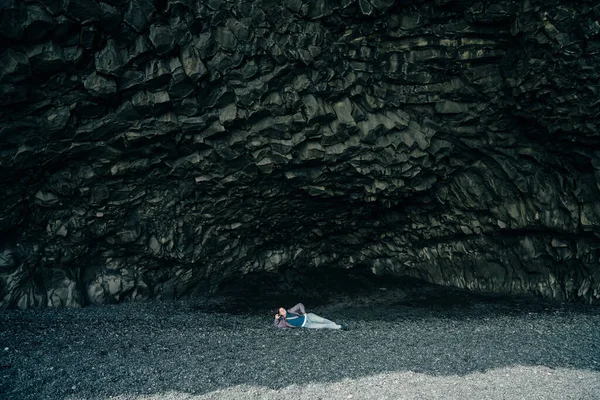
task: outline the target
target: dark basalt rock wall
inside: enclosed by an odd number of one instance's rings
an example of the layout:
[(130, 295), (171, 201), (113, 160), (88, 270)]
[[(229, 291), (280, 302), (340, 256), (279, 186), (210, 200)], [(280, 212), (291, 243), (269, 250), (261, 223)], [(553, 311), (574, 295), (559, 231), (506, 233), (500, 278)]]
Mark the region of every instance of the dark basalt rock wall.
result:
[(537, 294), (555, 299), (595, 301), (600, 297), (600, 138), (599, 134), (600, 6), (596, 1), (500, 0), (491, 1), (295, 0), (44, 0), (5, 0), (0, 7), (0, 307), (69, 306), (150, 298), (177, 298), (214, 289), (222, 279), (254, 271), (275, 271), (281, 268), (365, 267), (379, 274), (407, 275), (442, 284), (488, 291)]

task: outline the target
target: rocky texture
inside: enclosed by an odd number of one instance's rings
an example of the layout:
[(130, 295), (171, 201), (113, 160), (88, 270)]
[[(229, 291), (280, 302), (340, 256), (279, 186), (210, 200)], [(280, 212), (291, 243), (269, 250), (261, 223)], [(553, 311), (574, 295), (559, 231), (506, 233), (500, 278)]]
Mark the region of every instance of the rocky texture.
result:
[(127, 0), (46, 2), (7, 0), (0, 11), (0, 187), (0, 307), (79, 305), (149, 298), (177, 298), (216, 288), (221, 279), (259, 270), (274, 271), (280, 268), (365, 267), (381, 274), (411, 275), (433, 282), (478, 290), (536, 294), (557, 299), (596, 301), (600, 296), (600, 160), (598, 126), (600, 46), (600, 6), (594, 1), (407, 1), (359, 0), (323, 1)]
[(236, 312), (240, 297), (218, 296), (180, 301), (154, 301), (75, 309), (0, 310), (0, 392), (12, 400), (79, 399), (93, 400), (266, 399), (480, 399), (596, 399), (600, 388), (600, 309), (583, 304), (549, 302), (503, 296), (486, 296), (451, 288), (428, 285), (403, 285), (381, 276), (378, 288), (362, 279), (346, 279), (338, 276), (340, 282), (353, 290), (333, 291), (321, 282), (309, 286), (328, 296), (319, 308), (313, 305), (314, 296), (302, 296), (309, 310), (347, 324), (350, 331), (282, 330), (273, 327), (271, 310), (281, 297), (272, 293), (259, 293), (265, 306), (245, 302), (243, 313)]

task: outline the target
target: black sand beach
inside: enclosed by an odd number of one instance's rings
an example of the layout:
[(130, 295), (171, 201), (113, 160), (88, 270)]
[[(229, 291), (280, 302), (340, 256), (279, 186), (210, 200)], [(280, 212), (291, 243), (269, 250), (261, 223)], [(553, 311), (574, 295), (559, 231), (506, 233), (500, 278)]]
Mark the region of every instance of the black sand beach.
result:
[(463, 291), (422, 284), (398, 285), (383, 280), (367, 285), (360, 282), (350, 291), (329, 290), (326, 297), (306, 291), (304, 298), (297, 298), (311, 311), (347, 325), (350, 331), (276, 329), (272, 325), (272, 304), (287, 300), (286, 307), (293, 306), (291, 297), (263, 294), (241, 298), (225, 290), (222, 295), (191, 300), (120, 304), (73, 309), (50, 309), (0, 312), (0, 398), (13, 400), (42, 399), (282, 399), (600, 399), (600, 308), (578, 304), (559, 304), (535, 299), (473, 294)]

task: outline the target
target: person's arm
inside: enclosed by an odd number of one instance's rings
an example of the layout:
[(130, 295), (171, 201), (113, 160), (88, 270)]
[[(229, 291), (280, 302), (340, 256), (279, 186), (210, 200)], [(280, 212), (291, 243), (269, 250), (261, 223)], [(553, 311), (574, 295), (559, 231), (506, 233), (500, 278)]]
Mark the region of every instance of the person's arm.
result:
[(299, 303), (289, 310), (291, 313), (304, 315), (306, 314), (305, 307), (302, 303)]
[(274, 325), (275, 327), (280, 328), (284, 328), (287, 326), (285, 320), (278, 314), (275, 315)]

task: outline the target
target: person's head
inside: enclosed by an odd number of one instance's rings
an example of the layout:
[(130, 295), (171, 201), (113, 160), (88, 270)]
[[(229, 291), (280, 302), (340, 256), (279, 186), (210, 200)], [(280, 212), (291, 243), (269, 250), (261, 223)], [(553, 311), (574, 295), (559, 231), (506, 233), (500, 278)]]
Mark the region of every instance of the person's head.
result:
[(277, 313), (280, 315), (285, 317), (287, 313), (285, 309), (286, 308), (280, 307), (277, 309)]

